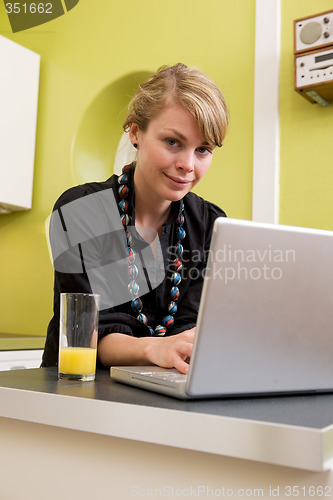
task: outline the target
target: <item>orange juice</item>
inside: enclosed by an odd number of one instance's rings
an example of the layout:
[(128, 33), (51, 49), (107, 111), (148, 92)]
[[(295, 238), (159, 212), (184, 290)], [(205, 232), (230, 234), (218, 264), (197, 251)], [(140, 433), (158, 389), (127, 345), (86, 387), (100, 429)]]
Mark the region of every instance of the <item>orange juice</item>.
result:
[(96, 369), (96, 355), (97, 349), (90, 348), (70, 347), (60, 348), (59, 353), (59, 372), (66, 374), (81, 375), (87, 375), (94, 374)]

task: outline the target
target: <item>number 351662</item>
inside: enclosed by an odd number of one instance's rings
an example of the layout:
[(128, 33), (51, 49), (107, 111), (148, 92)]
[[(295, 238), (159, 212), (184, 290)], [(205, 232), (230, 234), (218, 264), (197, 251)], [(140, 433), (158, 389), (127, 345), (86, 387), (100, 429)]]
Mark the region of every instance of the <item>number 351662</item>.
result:
[(40, 14), (52, 14), (52, 3), (29, 3), (13, 2), (11, 3), (6, 3), (5, 5), (7, 14), (32, 13), (31, 14), (39, 13)]

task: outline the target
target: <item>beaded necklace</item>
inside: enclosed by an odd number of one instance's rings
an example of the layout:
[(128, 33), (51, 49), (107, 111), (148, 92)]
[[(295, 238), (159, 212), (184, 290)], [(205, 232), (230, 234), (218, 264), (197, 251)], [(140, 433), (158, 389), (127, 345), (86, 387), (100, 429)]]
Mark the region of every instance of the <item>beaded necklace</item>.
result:
[(181, 210), (177, 220), (178, 225), (176, 231), (177, 242), (175, 248), (176, 259), (172, 263), (173, 272), (170, 278), (171, 282), (170, 299), (167, 310), (168, 314), (162, 319), (161, 323), (154, 329), (149, 325), (147, 316), (142, 312), (143, 306), (142, 302), (139, 296), (139, 286), (135, 281), (138, 275), (138, 269), (135, 263), (135, 253), (132, 246), (133, 241), (127, 226), (130, 222), (130, 218), (127, 212), (129, 207), (127, 199), (129, 195), (128, 178), (128, 171), (132, 165), (127, 165), (122, 169), (122, 173), (118, 178), (119, 187), (118, 192), (121, 199), (119, 205), (121, 212), (120, 218), (125, 231), (126, 251), (128, 262), (128, 272), (130, 281), (128, 287), (129, 292), (133, 297), (131, 304), (132, 309), (137, 315), (138, 320), (147, 325), (152, 336), (164, 336), (168, 328), (172, 327), (174, 323), (174, 316), (177, 311), (177, 306), (176, 302), (179, 298), (179, 290), (178, 286), (182, 279), (179, 272), (182, 268), (182, 264), (181, 257), (183, 253), (183, 247), (180, 242), (185, 238), (186, 234), (183, 227), (184, 221), (184, 204), (181, 200)]

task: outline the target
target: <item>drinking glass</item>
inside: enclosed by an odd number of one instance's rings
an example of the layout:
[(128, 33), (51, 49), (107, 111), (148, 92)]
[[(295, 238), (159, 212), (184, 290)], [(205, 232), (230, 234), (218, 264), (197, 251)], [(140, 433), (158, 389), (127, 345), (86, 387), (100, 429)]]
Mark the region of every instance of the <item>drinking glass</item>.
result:
[(98, 331), (98, 324), (100, 295), (96, 294), (82, 293), (60, 293), (60, 315), (59, 348), (58, 379), (85, 381), (90, 381), (95, 380)]

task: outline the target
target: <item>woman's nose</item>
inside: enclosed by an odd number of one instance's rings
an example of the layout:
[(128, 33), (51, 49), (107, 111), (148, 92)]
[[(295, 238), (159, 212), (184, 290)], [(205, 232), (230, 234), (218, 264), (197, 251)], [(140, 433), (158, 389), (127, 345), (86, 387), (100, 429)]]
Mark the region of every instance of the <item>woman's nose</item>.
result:
[(177, 168), (191, 172), (194, 168), (194, 155), (192, 151), (184, 151), (180, 153), (176, 163)]

